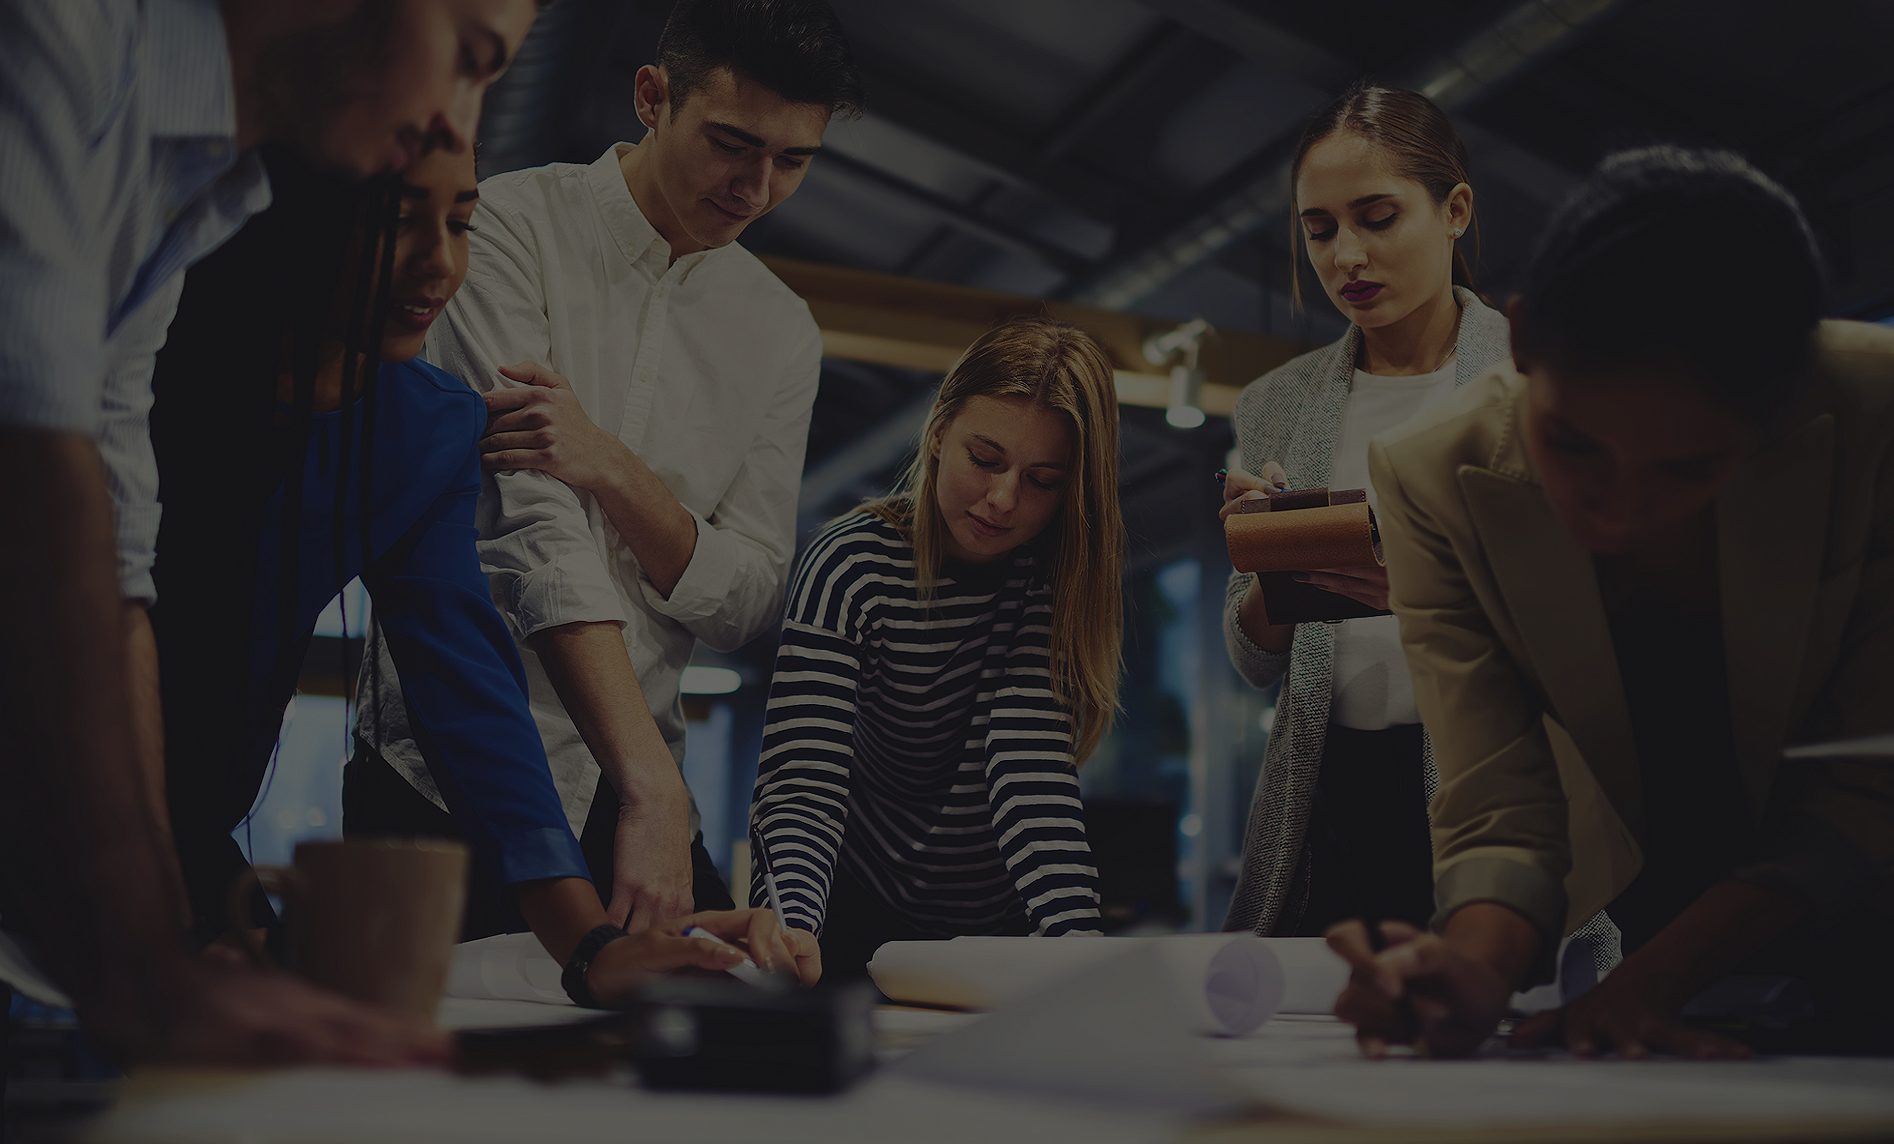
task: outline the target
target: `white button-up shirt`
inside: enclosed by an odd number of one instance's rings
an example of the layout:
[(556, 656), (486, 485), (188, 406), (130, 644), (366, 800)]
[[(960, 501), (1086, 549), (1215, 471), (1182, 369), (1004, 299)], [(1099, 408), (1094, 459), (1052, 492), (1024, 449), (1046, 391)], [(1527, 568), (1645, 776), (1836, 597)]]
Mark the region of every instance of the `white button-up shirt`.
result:
[(98, 443), (115, 509), (120, 580), (127, 598), (152, 598), (151, 570), (159, 521), (158, 480), (148, 425), (155, 357), (176, 308), (184, 270), (223, 242), (270, 200), (267, 179), (256, 156), (237, 154), (234, 90), (223, 22), (215, 0), (10, 0), (0, 14), (0, 425), (87, 433)]
[[(532, 359), (567, 377), (590, 419), (638, 453), (698, 522), (694, 556), (668, 598), (657, 592), (594, 498), (536, 470), (502, 473), (487, 480), (480, 506), (481, 556), (499, 606), (523, 650), (534, 713), (573, 829), (582, 830), (600, 772), (526, 640), (540, 630), (583, 621), (617, 621), (658, 727), (680, 764), (686, 738), (679, 683), (697, 640), (728, 651), (776, 627), (795, 537), (796, 510), (808, 425), (820, 369), (820, 336), (806, 304), (737, 244), (676, 258), (632, 199), (619, 163), (630, 144), (618, 144), (590, 165), (558, 164), (495, 176), (481, 183), (468, 276), (429, 336), (429, 357), (479, 390), (516, 384), (499, 376), (498, 367)], [(382, 648), (380, 693), (365, 697), (358, 732), (421, 792), (441, 802), (407, 726), (393, 663)]]

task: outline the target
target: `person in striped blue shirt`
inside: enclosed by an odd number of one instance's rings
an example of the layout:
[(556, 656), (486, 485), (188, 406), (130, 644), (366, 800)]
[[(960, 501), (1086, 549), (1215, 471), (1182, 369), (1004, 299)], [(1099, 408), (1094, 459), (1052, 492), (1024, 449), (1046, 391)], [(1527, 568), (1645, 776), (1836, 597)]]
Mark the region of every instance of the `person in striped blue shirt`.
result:
[(978, 338), (946, 376), (901, 488), (826, 525), (799, 561), (788, 594), (753, 803), (754, 901), (764, 900), (760, 871), (775, 875), (789, 926), (818, 934), (828, 980), (858, 977), (881, 942), (963, 935), (1096, 933), (1099, 927), (1097, 876), (1087, 840), (1076, 769), (1098, 743), (1117, 709), (1122, 631), (1120, 584), (1125, 540), (1117, 487), (1117, 408), (1111, 364), (1096, 342), (1077, 328), (1044, 318), (1019, 318)]

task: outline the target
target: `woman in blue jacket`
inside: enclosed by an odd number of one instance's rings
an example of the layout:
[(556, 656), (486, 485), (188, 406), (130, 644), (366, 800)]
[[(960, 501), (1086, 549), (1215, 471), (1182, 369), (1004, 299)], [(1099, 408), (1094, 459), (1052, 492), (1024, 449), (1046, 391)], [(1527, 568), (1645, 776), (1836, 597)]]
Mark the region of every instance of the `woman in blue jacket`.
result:
[[(575, 996), (608, 1001), (625, 994), (641, 972), (692, 965), (727, 969), (732, 953), (679, 935), (682, 920), (648, 935), (613, 933), (561, 808), (527, 707), (518, 655), (492, 603), (474, 549), (484, 405), (464, 383), (417, 358), (426, 330), (464, 277), (476, 187), (472, 154), (437, 153), (365, 193), (306, 172), (273, 172), (278, 204), (191, 276), (156, 377), (153, 422), (166, 513), (158, 550), (159, 601), (152, 612), (161, 665), (170, 817), (201, 937), (226, 926), (224, 895), (245, 861), (229, 832), (242, 822), (272, 766), (283, 715), (311, 646), (314, 621), (342, 587), (360, 575), (399, 666), (418, 740), (479, 864), (512, 888), (521, 916), (558, 960), (586, 954)], [(688, 919), (747, 944), (760, 963), (790, 970), (798, 960), (765, 911), (736, 911)]]

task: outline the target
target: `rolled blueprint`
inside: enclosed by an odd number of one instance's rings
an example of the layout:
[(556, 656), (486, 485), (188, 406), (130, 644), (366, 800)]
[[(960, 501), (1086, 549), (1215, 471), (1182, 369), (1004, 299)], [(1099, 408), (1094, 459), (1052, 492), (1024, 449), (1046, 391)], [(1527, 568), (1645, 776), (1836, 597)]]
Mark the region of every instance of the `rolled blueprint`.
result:
[(891, 942), (880, 946), (868, 968), (878, 988), (893, 1001), (962, 1009), (993, 1009), (1027, 996), (1135, 942), (1155, 947), (1161, 971), (1180, 985), (1179, 994), (1191, 998), (1191, 1023), (1202, 1033), (1238, 1037), (1254, 1031), (1279, 1012), (1328, 1014), (1347, 976), (1346, 966), (1318, 939), (1267, 939), (1245, 934), (1192, 934), (1149, 938), (1063, 937), (962, 937), (944, 941)]

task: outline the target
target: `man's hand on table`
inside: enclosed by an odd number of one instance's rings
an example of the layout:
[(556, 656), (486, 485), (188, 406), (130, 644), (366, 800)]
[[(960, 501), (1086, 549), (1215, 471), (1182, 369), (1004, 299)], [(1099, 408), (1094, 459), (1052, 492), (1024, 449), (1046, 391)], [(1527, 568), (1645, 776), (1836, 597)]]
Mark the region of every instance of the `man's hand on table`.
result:
[(1752, 1052), (1742, 1043), (1688, 1026), (1679, 1019), (1684, 999), (1676, 996), (1663, 981), (1650, 979), (1628, 961), (1571, 1005), (1538, 1014), (1520, 1024), (1510, 1039), (1515, 1047), (1561, 1046), (1584, 1058), (1612, 1050), (1625, 1059), (1641, 1059), (1656, 1051), (1695, 1060), (1747, 1059)]
[[(763, 971), (794, 976), (802, 986), (814, 986), (821, 976), (820, 953), (813, 935), (799, 930), (781, 930), (767, 908), (704, 912), (661, 923), (604, 946), (593, 962), (587, 978), (595, 997), (606, 1006), (622, 1004), (653, 974), (689, 970), (723, 972), (739, 964), (746, 956)], [(682, 934), (692, 926), (715, 935), (728, 945)]]
[(1329, 946), (1351, 965), (1351, 979), (1335, 1003), (1335, 1015), (1355, 1025), (1361, 1050), (1371, 1058), (1385, 1056), (1389, 1044), (1414, 1044), (1429, 1056), (1456, 1057), (1471, 1055), (1495, 1030), (1508, 1005), (1511, 989), (1504, 977), (1485, 960), (1468, 954), (1443, 937), (1394, 920), (1380, 924), (1388, 946), (1377, 954), (1362, 921), (1348, 921), (1332, 927), (1325, 936)]

